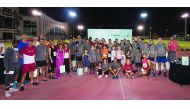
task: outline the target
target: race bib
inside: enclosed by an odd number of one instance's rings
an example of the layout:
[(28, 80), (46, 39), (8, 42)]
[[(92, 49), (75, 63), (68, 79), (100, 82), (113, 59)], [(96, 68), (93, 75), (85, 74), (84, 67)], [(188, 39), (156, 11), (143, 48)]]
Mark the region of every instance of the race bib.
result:
[(104, 57), (107, 57), (107, 54), (103, 54)]
[(64, 58), (69, 58), (69, 53), (65, 53), (64, 56)]
[(108, 57), (111, 57), (111, 54), (108, 54)]
[(143, 68), (147, 68), (147, 66), (148, 68), (147, 63), (143, 63)]
[(53, 52), (53, 55), (56, 56), (56, 52)]

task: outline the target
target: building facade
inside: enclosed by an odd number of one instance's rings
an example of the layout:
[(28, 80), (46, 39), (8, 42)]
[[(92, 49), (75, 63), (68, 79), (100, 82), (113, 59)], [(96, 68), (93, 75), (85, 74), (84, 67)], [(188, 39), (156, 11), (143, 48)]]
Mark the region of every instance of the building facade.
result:
[(41, 16), (25, 16), (19, 13), (19, 8), (1, 7), (0, 8), (0, 38), (4, 38), (2, 39), (7, 40), (17, 39), (19, 35), (26, 34), (30, 36), (39, 36), (42, 32), (46, 37), (47, 38), (52, 38), (56, 39), (63, 38), (67, 37), (69, 33), (69, 27), (68, 23), (60, 22), (57, 21), (51, 18), (42, 12)]

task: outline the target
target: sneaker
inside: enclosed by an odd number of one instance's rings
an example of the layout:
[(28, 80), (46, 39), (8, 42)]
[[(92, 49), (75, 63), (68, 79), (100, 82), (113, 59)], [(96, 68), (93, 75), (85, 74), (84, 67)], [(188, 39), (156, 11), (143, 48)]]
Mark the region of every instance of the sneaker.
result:
[(29, 84), (29, 82), (30, 81), (26, 80), (24, 82), (25, 85)]
[(134, 76), (131, 76), (131, 79), (134, 79)]
[(102, 75), (99, 75), (98, 78), (102, 78)]
[(12, 94), (8, 91), (5, 92), (5, 97), (10, 97), (11, 95)]
[(112, 79), (116, 79), (115, 75), (114, 77), (113, 75)]
[(24, 86), (21, 86), (20, 89), (20, 91), (24, 91)]
[(156, 75), (156, 73), (154, 72), (152, 72), (152, 77), (155, 77)]
[(42, 82), (47, 82), (49, 80), (43, 79), (42, 78)]
[(11, 88), (10, 87), (9, 92), (12, 92), (19, 91), (19, 89), (15, 88)]
[(18, 83), (14, 83), (13, 86), (13, 88), (17, 89), (18, 85)]
[(161, 71), (159, 71), (158, 75), (161, 75)]
[(114, 78), (119, 79), (119, 76), (118, 75)]
[(108, 78), (108, 75), (105, 75), (105, 78)]

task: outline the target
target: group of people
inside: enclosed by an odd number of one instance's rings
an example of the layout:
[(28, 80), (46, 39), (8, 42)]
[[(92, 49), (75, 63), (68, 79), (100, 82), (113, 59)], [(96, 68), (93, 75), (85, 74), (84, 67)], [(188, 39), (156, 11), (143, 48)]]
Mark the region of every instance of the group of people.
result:
[[(161, 64), (163, 64), (163, 72), (165, 77), (167, 77), (166, 68), (166, 62), (171, 61), (176, 59), (176, 53), (179, 48), (178, 42), (172, 37), (171, 38), (167, 45), (162, 42), (162, 38), (158, 38), (158, 44), (155, 44), (153, 39), (150, 40), (150, 42), (145, 42), (145, 40), (140, 37), (133, 37), (132, 42), (128, 40), (124, 39), (119, 42), (116, 38), (113, 42), (110, 38), (107, 42), (104, 38), (92, 40), (92, 38), (84, 39), (80, 36), (74, 37), (70, 39), (69, 44), (59, 39), (56, 44), (53, 40), (46, 40), (45, 37), (39, 37), (29, 38), (25, 33), (19, 42), (15, 40), (12, 42), (12, 46), (4, 50), (3, 42), (0, 42), (0, 55), (4, 58), (5, 76), (5, 83), (6, 89), (5, 96), (10, 97), (12, 91), (18, 91), (18, 87), (20, 91), (24, 91), (24, 87), (27, 83), (26, 80), (29, 80), (28, 86), (39, 85), (40, 81), (47, 82), (48, 80), (46, 76), (48, 75), (50, 79), (61, 79), (62, 75), (67, 75), (71, 76), (71, 72), (78, 72), (77, 69), (82, 68), (84, 73), (95, 74), (100, 78), (104, 77), (108, 78), (111, 74), (113, 79), (117, 79), (121, 77), (118, 76), (123, 73), (125, 77), (131, 79), (136, 77), (134, 76), (140, 77), (144, 75), (148, 78), (150, 74), (154, 77), (162, 74), (161, 68)], [(18, 81), (19, 74), (23, 74), (22, 75), (20, 86), (18, 86)], [(156, 63), (158, 63), (158, 73), (156, 73)], [(64, 74), (61, 68), (63, 65), (65, 69)]]

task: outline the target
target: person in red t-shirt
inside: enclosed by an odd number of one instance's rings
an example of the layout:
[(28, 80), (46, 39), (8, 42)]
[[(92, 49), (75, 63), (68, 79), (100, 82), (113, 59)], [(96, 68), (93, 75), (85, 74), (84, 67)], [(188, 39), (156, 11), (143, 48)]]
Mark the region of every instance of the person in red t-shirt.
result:
[(134, 76), (133, 69), (133, 65), (131, 63), (130, 58), (127, 58), (126, 63), (123, 67), (123, 71), (126, 77), (126, 78), (130, 78), (130, 79), (134, 78), (133, 74)]
[(148, 59), (146, 54), (143, 54), (142, 64), (142, 68), (138, 74), (138, 77), (140, 77), (144, 75), (148, 77), (146, 78), (149, 79), (150, 69), (150, 60)]
[(28, 40), (28, 46), (24, 47), (20, 52), (20, 58), (23, 58), (23, 64), (22, 75), (21, 84), (20, 91), (23, 91), (24, 89), (24, 84), (23, 84), (26, 77), (26, 75), (29, 71), (30, 79), (30, 85), (34, 84), (33, 83), (33, 74), (35, 70), (36, 66), (36, 60), (35, 62), (36, 53), (36, 49), (34, 45), (33, 47), (33, 40), (34, 39), (30, 38)]

